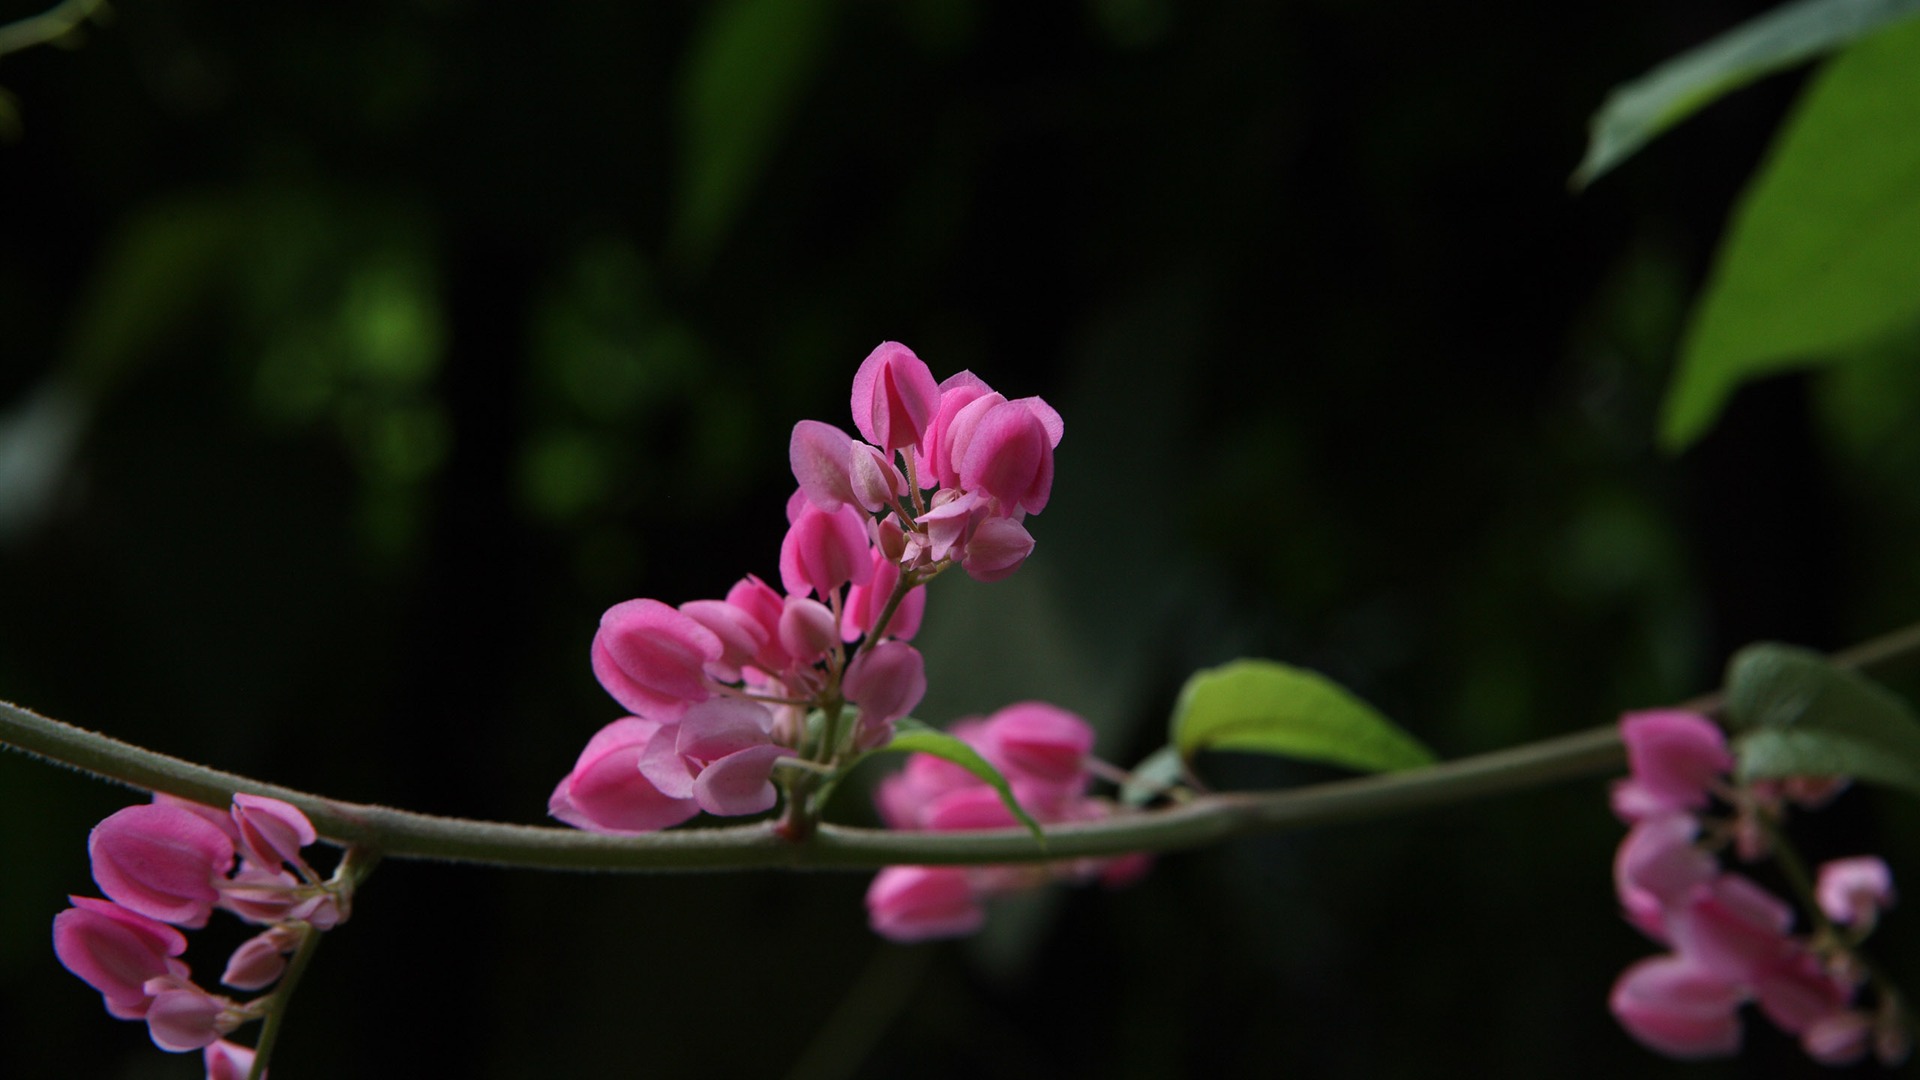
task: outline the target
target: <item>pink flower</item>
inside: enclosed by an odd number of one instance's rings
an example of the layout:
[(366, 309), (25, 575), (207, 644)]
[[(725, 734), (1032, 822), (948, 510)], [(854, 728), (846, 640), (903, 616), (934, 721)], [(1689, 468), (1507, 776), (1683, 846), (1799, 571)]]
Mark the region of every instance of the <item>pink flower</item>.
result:
[(549, 814), (573, 826), (600, 833), (627, 834), (651, 832), (682, 823), (697, 815), (700, 807), (689, 798), (665, 795), (640, 773), (639, 761), (650, 740), (665, 726), (658, 720), (629, 717), (609, 723), (589, 741), (569, 775), (559, 783), (549, 801)]
[(53, 942), (57, 958), (68, 970), (102, 994), (108, 1013), (121, 1019), (143, 1019), (154, 998), (144, 989), (150, 979), (171, 975), (186, 976), (186, 964), (174, 959), (185, 951), (186, 939), (177, 929), (110, 901), (79, 896), (69, 897), (73, 906), (54, 917)]
[(1679, 814), (1645, 820), (1635, 825), (1618, 850), (1614, 867), (1616, 889), (1629, 921), (1658, 942), (1669, 943), (1666, 922), (1667, 911), (1682, 906), (1697, 888), (1713, 880), (1720, 872), (1713, 858), (1695, 844), (1699, 824), (1691, 816)]
[(1892, 906), (1895, 896), (1889, 868), (1882, 859), (1872, 856), (1856, 856), (1827, 862), (1819, 868), (1816, 895), (1822, 911), (1836, 923), (1866, 931), (1873, 927), (1880, 912)]
[(318, 842), (317, 832), (307, 817), (297, 807), (278, 799), (241, 793), (234, 796), (230, 813), (242, 842), (242, 853), (263, 869), (278, 871), (284, 864), (304, 869), (307, 865), (300, 853), (302, 847)]
[(287, 926), (275, 926), (246, 941), (234, 951), (221, 978), (221, 983), (242, 990), (261, 990), (277, 981), (287, 967), (287, 958), (299, 945), (299, 932)]
[(661, 720), (672, 720), (693, 703), (707, 699), (711, 692), (706, 675), (707, 666), (721, 661), (726, 652), (720, 637), (694, 618), (654, 599), (636, 599), (613, 606), (603, 615), (591, 649), (592, 668), (604, 688), (626, 709)]
[(1011, 518), (989, 518), (978, 523), (965, 544), (962, 557), (962, 567), (972, 579), (985, 584), (1005, 579), (1018, 569), (1035, 547), (1034, 539), (1021, 523)]
[(202, 927), (220, 897), (220, 885), (232, 866), (236, 849), (227, 834), (200, 815), (173, 804), (151, 804), (126, 807), (101, 822), (88, 837), (94, 878), (110, 899), (144, 915), (188, 928)]
[[(1037, 513), (1048, 503), (1054, 468), (1053, 442), (1039, 415), (1024, 402), (1001, 402), (983, 410), (970, 432), (959, 470), (960, 485), (966, 489), (985, 492), (1008, 514), (1018, 511)], [(969, 407), (978, 408), (987, 398)]]
[(690, 709), (677, 726), (661, 728), (649, 741), (638, 763), (643, 777), (663, 793), (676, 798), (690, 798), (701, 810), (725, 816), (759, 813), (774, 807), (778, 794), (769, 776), (776, 761), (789, 751), (771, 741), (774, 719), (767, 709), (754, 702), (730, 698), (716, 698)]
[(783, 541), (780, 556), (780, 569), (783, 585), (789, 595), (804, 596), (816, 593), (823, 599), (847, 583), (864, 584), (872, 577), (872, 566), (864, 520), (857, 510), (847, 507), (830, 512), (808, 504), (796, 516)]
[(240, 1025), (242, 1019), (231, 1000), (211, 993), (183, 979), (162, 977), (150, 980), (147, 987), (155, 996), (145, 1017), (150, 1035), (157, 1046), (170, 1052), (183, 1052), (209, 1046)]
[(1660, 956), (1643, 960), (1628, 968), (1615, 984), (1608, 1001), (1611, 1011), (1630, 1035), (1652, 1050), (1677, 1058), (1697, 1059), (1732, 1055), (1740, 1046), (1742, 1031), (1737, 1011), (1745, 994), (1735, 985), (1679, 956)]
[(1709, 718), (1685, 710), (1655, 710), (1627, 714), (1621, 721), (1621, 732), (1629, 757), (1630, 778), (1615, 785), (1612, 803), (1617, 814), (1628, 822), (1670, 813), (1697, 810), (1707, 805), (1711, 785), (1733, 769), (1733, 760), (1722, 732)]
[(865, 898), (873, 931), (891, 940), (903, 943), (966, 935), (979, 929), (986, 916), (964, 870), (946, 867), (896, 866), (883, 869), (872, 882)]
[(918, 445), (940, 402), (941, 391), (928, 368), (910, 349), (896, 342), (883, 342), (863, 361), (853, 380), (851, 408), (856, 428), (867, 441), (887, 452)]
[(884, 745), (892, 736), (895, 723), (919, 704), (927, 689), (924, 659), (914, 647), (902, 641), (887, 641), (862, 651), (848, 667), (842, 685), (845, 698), (861, 708), (857, 746), (863, 749)]

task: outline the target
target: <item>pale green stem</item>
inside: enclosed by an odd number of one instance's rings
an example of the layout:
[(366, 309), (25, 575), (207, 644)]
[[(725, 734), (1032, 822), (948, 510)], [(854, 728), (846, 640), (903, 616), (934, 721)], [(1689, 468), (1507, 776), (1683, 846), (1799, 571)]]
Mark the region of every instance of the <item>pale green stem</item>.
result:
[(262, 1030), (255, 1047), (255, 1057), (247, 1080), (262, 1080), (266, 1075), (269, 1062), (292, 995), (317, 948), (321, 933), (309, 925), (302, 928), (299, 943), (282, 978), (270, 997)]
[[(279, 798), (300, 807), (329, 842), (366, 848), (369, 854), (529, 868), (616, 871), (787, 868), (867, 869), (896, 864), (987, 864), (1167, 851), (1206, 845), (1232, 836), (1382, 818), (1615, 771), (1624, 764), (1624, 748), (1613, 725), (1407, 771), (1344, 780), (1275, 792), (1204, 794), (1176, 806), (1049, 827), (1044, 850), (1022, 829), (930, 833), (850, 828), (823, 824), (800, 841), (783, 838), (772, 821), (734, 827), (682, 829), (636, 836), (609, 836), (567, 829), (450, 818), (325, 798), (186, 762), (0, 703), (0, 743), (142, 790), (158, 790), (205, 804), (226, 806), (237, 791)], [(1867, 669), (1920, 653), (1920, 624), (1833, 657), (1836, 664)], [(1707, 712), (1719, 704), (1715, 694), (1685, 704)]]
[(66, 0), (46, 12), (0, 26), (0, 56), (58, 40), (75, 29), (100, 7), (105, 0)]

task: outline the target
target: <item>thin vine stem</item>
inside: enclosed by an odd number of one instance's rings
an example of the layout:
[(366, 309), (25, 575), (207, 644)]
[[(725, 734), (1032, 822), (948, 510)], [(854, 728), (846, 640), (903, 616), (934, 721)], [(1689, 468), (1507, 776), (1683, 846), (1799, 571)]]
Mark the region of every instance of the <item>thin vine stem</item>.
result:
[[(194, 764), (0, 702), (0, 743), (138, 789), (164, 792), (201, 803), (224, 806), (238, 791), (278, 798), (300, 807), (327, 841), (381, 856), (539, 869), (594, 871), (672, 871), (774, 868), (869, 869), (890, 865), (951, 865), (1040, 861), (1188, 849), (1240, 835), (1376, 819), (1470, 801), (1573, 779), (1620, 771), (1626, 756), (1616, 726), (1610, 725), (1416, 769), (1269, 792), (1200, 794), (1178, 805), (1048, 828), (1045, 848), (1023, 829), (928, 833), (821, 825), (801, 840), (790, 839), (771, 821), (740, 826), (681, 829), (635, 836), (611, 836), (568, 829), (435, 816), (389, 807), (341, 801)], [(1839, 666), (1873, 669), (1920, 656), (1920, 623), (1832, 656)], [(1700, 712), (1718, 709), (1721, 697), (1714, 693), (1683, 704)]]

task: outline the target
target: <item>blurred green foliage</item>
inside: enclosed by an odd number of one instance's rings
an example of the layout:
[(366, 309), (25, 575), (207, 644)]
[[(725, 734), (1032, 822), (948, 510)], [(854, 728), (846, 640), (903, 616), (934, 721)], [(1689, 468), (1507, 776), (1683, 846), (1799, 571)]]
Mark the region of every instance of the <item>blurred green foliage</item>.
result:
[[(852, 369), (879, 339), (1059, 406), (1068, 427), (1035, 559), (1007, 583), (936, 582), (922, 639), (933, 689), (919, 715), (941, 722), (1039, 696), (1088, 714), (1117, 762), (1151, 751), (1193, 669), (1255, 654), (1326, 672), (1446, 757), (1574, 729), (1710, 688), (1733, 648), (1762, 637), (1830, 649), (1920, 612), (1920, 392), (1912, 338), (1897, 330), (1831, 371), (1742, 382), (1715, 429), (1677, 459), (1654, 450), (1662, 389), (1728, 215), (1796, 89), (1791, 78), (1734, 96), (1576, 200), (1563, 186), (1588, 116), (1611, 85), (1753, 14), (1757, 4), (1491, 5), (1470, 18), (1434, 5), (1235, 2), (564, 4), (505, 13), (455, 0), (235, 7), (185, 1), (123, 5), (78, 48), (0, 57), (20, 131), (0, 159), (0, 695), (162, 750), (316, 791), (449, 813), (533, 822), (588, 735), (615, 714), (584, 661), (599, 612), (634, 595), (683, 602), (776, 567), (790, 425), (805, 416), (843, 423)], [(899, 950), (866, 933), (857, 876), (569, 877), (387, 864), (303, 985), (274, 1075), (1148, 1076), (1777, 1076), (1813, 1071), (1760, 1024), (1740, 1062), (1694, 1068), (1652, 1060), (1609, 1023), (1603, 1001), (1616, 972), (1649, 949), (1616, 915), (1608, 866), (1621, 830), (1594, 782), (1395, 823), (1266, 838), (1169, 858), (1130, 891), (1055, 893), (1001, 912), (980, 941)], [(87, 891), (85, 831), (128, 795), (66, 772), (0, 754), (0, 1076), (194, 1076), (55, 965), (46, 938), (65, 893)], [(1884, 849), (1900, 874), (1920, 865), (1913, 805), (1855, 790), (1806, 831), (1815, 855)], [(1228, 788), (1323, 778), (1327, 768), (1215, 755), (1203, 767)], [(1913, 921), (1895, 912), (1879, 955), (1915, 986)], [(232, 925), (197, 940), (189, 959), (206, 972), (240, 936)]]

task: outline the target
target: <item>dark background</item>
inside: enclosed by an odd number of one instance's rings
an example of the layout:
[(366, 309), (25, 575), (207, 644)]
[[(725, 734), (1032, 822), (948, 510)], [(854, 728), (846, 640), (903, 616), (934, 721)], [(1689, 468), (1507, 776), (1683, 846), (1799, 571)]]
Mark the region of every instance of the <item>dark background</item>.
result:
[[(849, 378), (875, 342), (902, 339), (943, 375), (968, 367), (1011, 396), (1043, 393), (1067, 419), (1035, 558), (1007, 583), (939, 582), (924, 631), (934, 723), (1040, 696), (1092, 717), (1109, 759), (1131, 763), (1157, 746), (1174, 692), (1197, 665), (1269, 655), (1334, 675), (1450, 757), (1577, 729), (1711, 688), (1729, 651), (1759, 637), (1833, 649), (1920, 613), (1920, 444), (1911, 350), (1877, 367), (1749, 386), (1706, 442), (1674, 459), (1652, 448), (1658, 397), (1726, 215), (1800, 81), (1777, 78), (1716, 107), (1580, 197), (1567, 192), (1589, 115), (1610, 86), (1762, 9), (1760, 4), (978, 2), (484, 5), (439, 1), (300, 5), (126, 2), (80, 46), (0, 57), (12, 141), (0, 147), (0, 697), (167, 752), (313, 791), (443, 813), (534, 823), (589, 734), (620, 712), (591, 679), (585, 652), (600, 611), (635, 595), (679, 603), (776, 570), (790, 426), (806, 416), (846, 425)], [(1818, 1072), (1756, 1017), (1740, 1061), (1673, 1067), (1631, 1044), (1604, 1010), (1616, 973), (1653, 949), (1617, 917), (1608, 869), (1620, 833), (1598, 779), (1394, 822), (1248, 840), (1169, 858), (1132, 890), (1060, 892), (1004, 907), (977, 941), (896, 948), (864, 929), (863, 875), (573, 876), (393, 862), (374, 875), (350, 924), (325, 942), (288, 1022), (274, 1076), (1748, 1076)], [(85, 832), (130, 796), (72, 773), (0, 754), (0, 1076), (193, 1077), (198, 1061), (165, 1056), (54, 962), (47, 926), (68, 892), (89, 893)], [(1853, 791), (1805, 835), (1815, 856), (1886, 850), (1900, 878), (1920, 867), (1910, 800)], [(1273, 786), (1334, 774), (1221, 756), (1205, 769), (1222, 786)], [(1914, 982), (1912, 913), (1897, 911), (1876, 953)], [(243, 932), (223, 917), (188, 953), (211, 976)]]

